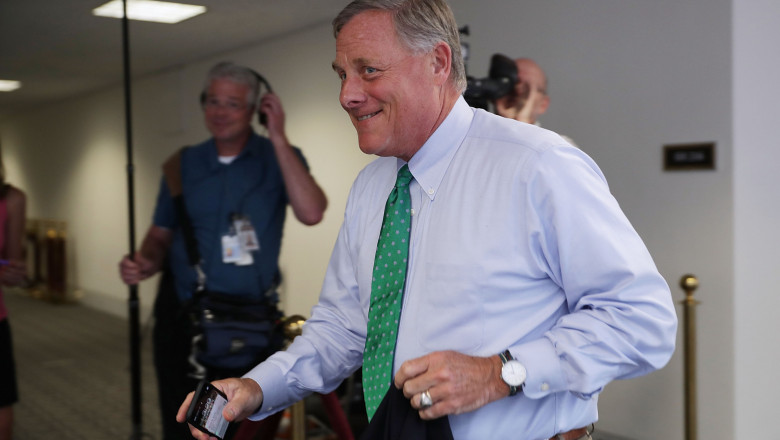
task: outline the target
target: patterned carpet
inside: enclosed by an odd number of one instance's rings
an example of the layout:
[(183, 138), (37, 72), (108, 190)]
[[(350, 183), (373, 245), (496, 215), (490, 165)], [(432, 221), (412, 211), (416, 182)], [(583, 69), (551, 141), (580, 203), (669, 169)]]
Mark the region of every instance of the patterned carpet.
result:
[[(15, 353), (20, 400), (14, 407), (14, 440), (40, 440), (54, 438), (61, 440), (112, 440), (116, 439), (149, 440), (161, 439), (161, 425), (157, 402), (156, 379), (154, 374), (151, 351), (151, 329), (142, 329), (141, 363), (142, 367), (142, 436), (133, 435), (130, 366), (129, 323), (121, 318), (74, 303), (57, 303), (36, 299), (21, 291), (6, 291), (4, 297), (8, 308)], [(328, 420), (318, 397), (306, 399), (307, 439), (334, 439), (333, 432), (319, 420)], [(279, 428), (278, 439), (290, 438), (288, 423), (286, 419)], [(355, 433), (363, 427), (358, 423), (352, 426)]]
[[(35, 299), (19, 293), (7, 292), (6, 297), (14, 345), (20, 396), (20, 401), (15, 407), (15, 438), (21, 440), (35, 440), (52, 438), (82, 440), (130, 439), (132, 435), (130, 357), (128, 325), (126, 320), (75, 304), (57, 304)], [(156, 387), (148, 337), (144, 336), (142, 346), (142, 427), (143, 438), (160, 438), (160, 422), (157, 407)]]

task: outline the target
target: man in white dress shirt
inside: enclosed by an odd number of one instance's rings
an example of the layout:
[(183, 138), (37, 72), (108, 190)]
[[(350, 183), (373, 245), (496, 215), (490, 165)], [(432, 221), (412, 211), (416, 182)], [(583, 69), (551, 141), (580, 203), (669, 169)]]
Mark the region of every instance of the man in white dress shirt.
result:
[[(331, 258), (319, 300), (302, 332), (287, 350), (276, 354), (242, 377), (214, 382), (230, 399), (223, 413), (228, 420), (259, 419), (281, 410), (313, 392), (328, 393), (362, 365), (371, 298), (372, 272), (385, 202), (402, 167), (410, 170), (411, 225), (406, 276), (392, 368), (394, 379), (385, 386), (400, 388), (423, 420), (447, 417), (454, 438), (590, 439), (587, 427), (597, 420), (597, 396), (611, 380), (640, 376), (665, 365), (673, 353), (677, 320), (669, 290), (642, 241), (620, 209), (595, 162), (552, 132), (469, 107), (461, 96), (466, 84), (456, 22), (445, 0), (355, 0), (335, 18), (336, 56), (332, 66), (341, 81), (340, 101), (357, 131), (360, 150), (379, 156), (358, 175), (348, 199), (344, 220)], [(183, 403), (177, 419), (182, 422), (191, 397)], [(191, 427), (197, 439), (207, 437)]]

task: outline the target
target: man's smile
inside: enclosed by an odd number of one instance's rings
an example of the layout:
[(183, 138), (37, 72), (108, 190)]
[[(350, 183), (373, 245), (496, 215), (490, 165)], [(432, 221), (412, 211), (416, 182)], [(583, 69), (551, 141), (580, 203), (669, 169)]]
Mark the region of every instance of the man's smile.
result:
[(356, 117), (357, 121), (363, 121), (368, 119), (376, 115), (381, 112), (381, 110), (376, 112), (375, 112), (362, 116)]

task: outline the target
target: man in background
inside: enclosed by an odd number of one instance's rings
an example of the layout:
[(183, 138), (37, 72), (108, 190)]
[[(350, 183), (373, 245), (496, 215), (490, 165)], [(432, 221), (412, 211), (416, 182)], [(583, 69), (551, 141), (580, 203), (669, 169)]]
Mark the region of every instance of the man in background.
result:
[(547, 91), (547, 79), (545, 73), (536, 62), (528, 58), (516, 58), (515, 62), (518, 74), (518, 80), (514, 88), (513, 92), (495, 101), (496, 114), (530, 124), (536, 124), (539, 117), (547, 111), (550, 101)]
[[(181, 184), (186, 210), (192, 224), (203, 271), (206, 276), (206, 290), (238, 295), (266, 296), (275, 308), (277, 298), (274, 290), (279, 278), (278, 260), (287, 204), (300, 222), (311, 226), (320, 222), (327, 204), (326, 197), (309, 172), (301, 151), (289, 144), (284, 128), (285, 117), (279, 97), (271, 92), (259, 97), (260, 76), (251, 69), (228, 62), (216, 64), (209, 72), (200, 98), (206, 126), (213, 137), (181, 152)], [(120, 276), (126, 284), (135, 284), (163, 270), (163, 275), (155, 305), (154, 356), (158, 382), (165, 440), (191, 438), (188, 431), (174, 421), (180, 401), (198, 383), (189, 377), (191, 342), (189, 315), (183, 305), (192, 299), (198, 277), (188, 258), (182, 226), (167, 181), (162, 179), (153, 221), (137, 254), (123, 258), (120, 263)], [(257, 114), (264, 115), (268, 137), (257, 136), (250, 122)], [(252, 231), (250, 246), (237, 246), (237, 223), (242, 230)]]
[[(494, 101), (494, 106), (496, 113), (504, 117), (531, 124), (540, 125), (539, 118), (548, 111), (550, 100), (548, 93), (547, 76), (540, 66), (533, 60), (529, 58), (516, 58), (515, 62), (518, 74), (518, 81), (511, 93)], [(570, 138), (563, 136), (567, 141), (576, 146)]]

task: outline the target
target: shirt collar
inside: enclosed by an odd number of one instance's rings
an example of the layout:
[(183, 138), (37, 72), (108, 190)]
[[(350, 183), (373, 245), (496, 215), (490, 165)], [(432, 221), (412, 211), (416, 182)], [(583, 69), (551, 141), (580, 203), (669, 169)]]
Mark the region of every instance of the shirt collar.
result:
[[(252, 130), (245, 146), (240, 152), (236, 158), (232, 163), (244, 156), (250, 154), (256, 156), (260, 155), (262, 150), (261, 138)], [(214, 169), (224, 165), (219, 161), (216, 144), (214, 138), (210, 138), (209, 142), (212, 148), (210, 149), (209, 158), (210, 167)]]
[[(462, 95), (456, 102), (452, 109), (443, 122), (414, 155), (409, 162), (409, 167), (415, 179), (432, 201), (435, 196), (452, 159), (465, 138), (474, 116), (474, 111), (466, 102)], [(398, 167), (404, 166), (404, 161), (398, 158)]]

